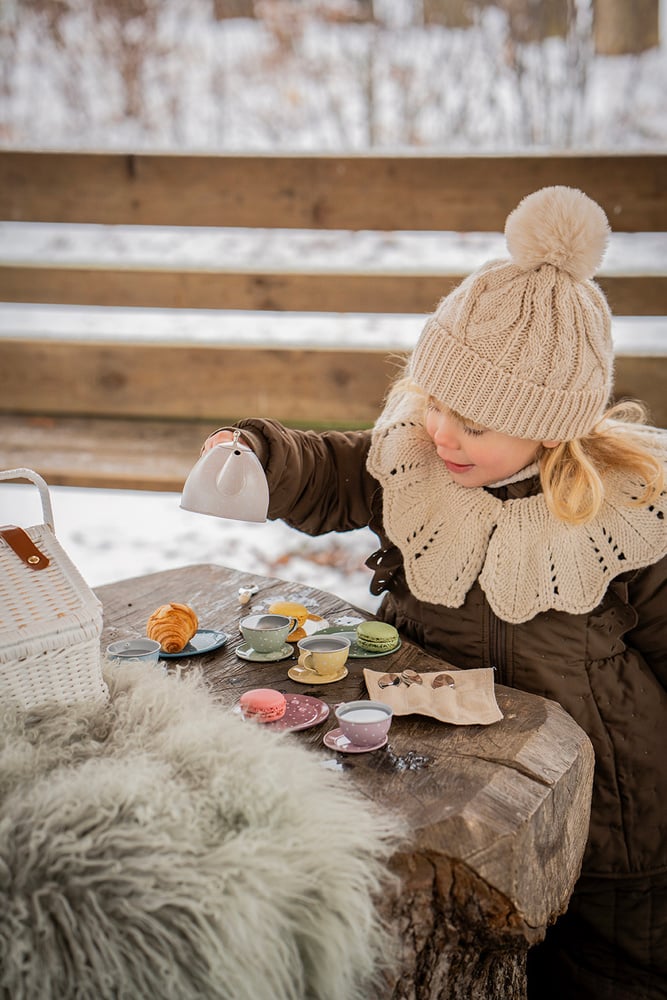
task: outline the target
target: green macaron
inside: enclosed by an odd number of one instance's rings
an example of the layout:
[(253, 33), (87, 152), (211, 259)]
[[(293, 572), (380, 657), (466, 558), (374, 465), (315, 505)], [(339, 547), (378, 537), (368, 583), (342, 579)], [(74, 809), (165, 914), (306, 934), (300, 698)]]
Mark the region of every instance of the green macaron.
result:
[(358, 624), (356, 631), (356, 640), (358, 647), (368, 652), (378, 653), (389, 652), (396, 648), (399, 642), (398, 630), (392, 625), (384, 622), (376, 621), (368, 621)]

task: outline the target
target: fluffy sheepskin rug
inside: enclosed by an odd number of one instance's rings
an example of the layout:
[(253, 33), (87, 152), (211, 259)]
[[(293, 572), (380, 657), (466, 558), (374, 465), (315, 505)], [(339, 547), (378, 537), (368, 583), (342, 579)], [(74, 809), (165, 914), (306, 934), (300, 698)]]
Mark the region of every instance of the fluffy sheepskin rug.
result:
[(31, 720), (5, 707), (0, 710), (0, 996), (14, 1000), (195, 1000), (363, 1000), (372, 994), (370, 980), (394, 949), (373, 904), (379, 893), (396, 889), (385, 865), (401, 835), (395, 824), (358, 795), (343, 775), (324, 768), (318, 755), (299, 746), (296, 736), (270, 733), (217, 706), (199, 681), (126, 666), (107, 675), (112, 697), (108, 707), (77, 707)]

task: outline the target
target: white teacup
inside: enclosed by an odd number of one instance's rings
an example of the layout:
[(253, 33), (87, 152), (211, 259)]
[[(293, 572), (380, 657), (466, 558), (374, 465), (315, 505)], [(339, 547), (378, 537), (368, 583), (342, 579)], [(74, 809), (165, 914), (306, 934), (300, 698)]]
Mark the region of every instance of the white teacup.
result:
[(258, 653), (272, 653), (280, 651), (286, 643), (287, 637), (298, 625), (297, 619), (285, 615), (268, 613), (270, 614), (256, 614), (248, 616), (241, 620), (240, 625), (241, 632), (248, 645)]
[(111, 663), (119, 664), (130, 662), (158, 662), (161, 646), (159, 642), (145, 637), (140, 637), (127, 640), (119, 640), (112, 643), (106, 648), (106, 659)]

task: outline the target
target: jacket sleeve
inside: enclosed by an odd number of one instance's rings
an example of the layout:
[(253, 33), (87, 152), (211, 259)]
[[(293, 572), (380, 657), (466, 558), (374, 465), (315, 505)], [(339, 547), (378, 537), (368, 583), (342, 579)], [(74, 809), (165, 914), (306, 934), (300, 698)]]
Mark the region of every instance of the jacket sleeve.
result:
[(640, 652), (662, 685), (667, 691), (667, 556), (655, 563), (637, 572), (629, 582), (628, 590), (630, 601), (638, 617), (637, 625), (627, 634), (626, 639), (629, 644)]
[(240, 420), (237, 425), (242, 431), (242, 437), (254, 451), (264, 467), (269, 486), (269, 519), (282, 519), (293, 527), (314, 536), (331, 531), (345, 531), (367, 526), (370, 520), (372, 498), (380, 486), (366, 470), (366, 459), (370, 443), (370, 431), (340, 432), (336, 431), (318, 432), (287, 429), (275, 421), (266, 419)]

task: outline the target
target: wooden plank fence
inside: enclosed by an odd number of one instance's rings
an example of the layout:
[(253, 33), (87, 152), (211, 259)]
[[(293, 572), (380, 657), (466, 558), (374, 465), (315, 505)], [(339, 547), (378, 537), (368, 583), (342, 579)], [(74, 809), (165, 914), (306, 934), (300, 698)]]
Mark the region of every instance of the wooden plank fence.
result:
[[(500, 232), (509, 212), (526, 193), (548, 184), (566, 184), (582, 188), (603, 206), (615, 231), (634, 233), (667, 231), (667, 154), (535, 156), (208, 156), (101, 153), (24, 152), (0, 150), (0, 219), (22, 222), (337, 230)], [(4, 375), (0, 406), (0, 468), (23, 464), (38, 469), (51, 483), (179, 490), (198, 453), (202, 438), (219, 424), (246, 414), (263, 414), (300, 426), (370, 426), (402, 357), (394, 350), (345, 347), (218, 346), (56, 338), (26, 339), (6, 328), (0, 336), (0, 370)], [(199, 309), (429, 314), (442, 296), (466, 275), (411, 268), (402, 271), (300, 266), (296, 269), (175, 267), (16, 261), (5, 247), (0, 258), (0, 300), (5, 302)], [(602, 272), (599, 279), (616, 316), (667, 316), (667, 262), (657, 260), (650, 273), (637, 273), (631, 262), (621, 273)], [(650, 353), (618, 357), (615, 395), (644, 398), (656, 423), (667, 424), (667, 318), (664, 345)]]

